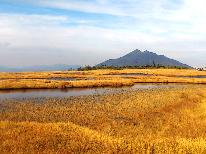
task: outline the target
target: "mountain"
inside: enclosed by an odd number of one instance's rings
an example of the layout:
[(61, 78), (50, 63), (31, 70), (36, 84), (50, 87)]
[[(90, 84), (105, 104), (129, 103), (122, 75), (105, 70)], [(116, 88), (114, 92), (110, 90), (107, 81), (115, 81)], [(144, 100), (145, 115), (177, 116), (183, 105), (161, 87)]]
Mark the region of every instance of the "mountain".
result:
[(110, 59), (95, 66), (114, 66), (118, 67), (127, 66), (148, 66), (146, 65), (152, 66), (156, 65), (155, 66), (159, 65), (164, 66), (177, 66), (191, 68), (190, 66), (182, 63), (176, 60), (172, 59), (169, 58), (163, 55), (159, 55), (155, 53), (147, 51), (141, 52), (141, 51), (137, 49), (133, 51), (122, 57), (115, 59)]
[(23, 72), (26, 71), (24, 72), (32, 71), (30, 72), (45, 71), (63, 71), (71, 69), (77, 70), (76, 69), (82, 66), (78, 65), (69, 65), (61, 64), (57, 64), (55, 65), (46, 65), (30, 66), (25, 66), (17, 67), (19, 66), (13, 67), (0, 66), (0, 72)]

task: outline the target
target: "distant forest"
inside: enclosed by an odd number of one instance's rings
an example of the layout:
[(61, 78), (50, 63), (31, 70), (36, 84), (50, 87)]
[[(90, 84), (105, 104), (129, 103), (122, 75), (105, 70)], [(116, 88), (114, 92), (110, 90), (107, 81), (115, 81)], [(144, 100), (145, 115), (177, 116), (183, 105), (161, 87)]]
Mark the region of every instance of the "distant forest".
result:
[(168, 69), (188, 69), (187, 67), (177, 66), (168, 66), (154, 65), (150, 66), (152, 65), (140, 66), (120, 66), (122, 67), (118, 66), (104, 66), (106, 65), (98, 66), (92, 66), (86, 65), (88, 66), (78, 68), (77, 70), (80, 71), (96, 70), (101, 69), (112, 69), (116, 70), (131, 69), (158, 69), (156, 68), (161, 69), (161, 68)]

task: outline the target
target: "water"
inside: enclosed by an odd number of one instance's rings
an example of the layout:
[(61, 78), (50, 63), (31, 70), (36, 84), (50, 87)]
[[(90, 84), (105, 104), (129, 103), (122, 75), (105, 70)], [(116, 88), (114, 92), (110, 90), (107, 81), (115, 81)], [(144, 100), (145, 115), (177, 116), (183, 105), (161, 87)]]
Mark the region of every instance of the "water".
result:
[[(114, 76), (128, 77), (133, 76), (154, 76), (151, 74), (137, 73), (130, 73), (126, 74), (114, 74)], [(206, 78), (206, 75), (202, 75), (190, 76), (184, 76), (178, 75), (180, 76), (171, 76), (171, 77), (186, 78)]]
[(3, 78), (5, 79), (1, 78), (0, 81), (3, 80), (15, 79), (18, 80), (22, 79), (27, 80), (34, 80), (32, 79), (36, 80), (34, 79), (43, 80), (50, 80), (65, 81), (74, 81), (79, 80), (77, 78), (69, 77), (68, 78), (64, 77), (65, 78), (57, 77), (53, 77), (49, 78)]
[(136, 84), (136, 85), (128, 87), (112, 88), (78, 88), (60, 89), (35, 89), (7, 90), (0, 90), (0, 100), (5, 99), (14, 99), (29, 98), (48, 97), (63, 97), (76, 96), (91, 95), (95, 95), (113, 93), (117, 93), (122, 91), (123, 90), (130, 90), (145, 89), (149, 89), (164, 88), (175, 87), (179, 85), (173, 84)]
[(73, 77), (65, 78), (58, 77), (55, 77), (51, 78), (47, 78), (47, 80), (51, 80), (64, 81), (76, 81), (78, 79), (76, 78), (71, 78)]
[(204, 75), (198, 75), (196, 76), (176, 76), (174, 77), (185, 78), (206, 78), (206, 76)]
[(152, 76), (152, 74), (136, 73), (127, 73), (125, 74), (112, 74), (112, 76), (120, 76), (124, 77), (133, 76)]

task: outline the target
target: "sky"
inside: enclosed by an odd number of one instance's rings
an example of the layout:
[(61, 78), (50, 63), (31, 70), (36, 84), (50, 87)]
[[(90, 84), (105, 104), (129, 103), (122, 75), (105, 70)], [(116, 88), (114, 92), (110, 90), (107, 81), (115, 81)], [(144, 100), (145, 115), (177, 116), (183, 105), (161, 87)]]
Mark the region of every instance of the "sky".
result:
[(95, 65), (105, 60), (122, 56), (136, 49), (147, 50), (170, 57), (195, 67), (206, 67), (206, 1), (204, 0), (0, 0), (0, 65), (9, 66), (51, 65), (52, 64)]

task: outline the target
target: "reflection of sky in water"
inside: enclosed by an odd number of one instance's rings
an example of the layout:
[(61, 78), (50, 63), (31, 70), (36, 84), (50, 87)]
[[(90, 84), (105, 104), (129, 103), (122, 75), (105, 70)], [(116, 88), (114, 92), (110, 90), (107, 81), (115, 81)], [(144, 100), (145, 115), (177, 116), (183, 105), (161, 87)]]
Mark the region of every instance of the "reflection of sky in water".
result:
[(92, 95), (97, 95), (102, 94), (115, 93), (120, 92), (124, 90), (146, 89), (164, 88), (180, 86), (181, 85), (175, 84), (136, 84), (136, 85), (129, 87), (111, 88), (83, 88), (57, 89), (41, 89), (15, 90), (1, 90), (0, 93), (0, 99), (19, 98), (46, 97), (64, 97), (73, 96)]
[(174, 77), (179, 77), (182, 78), (180, 77), (185, 78), (206, 78), (206, 76), (202, 75), (199, 75), (195, 76), (176, 76)]

